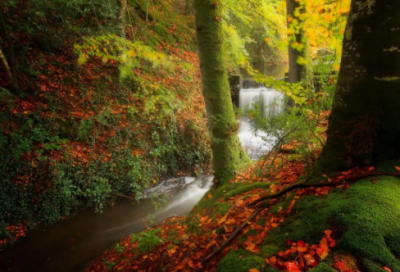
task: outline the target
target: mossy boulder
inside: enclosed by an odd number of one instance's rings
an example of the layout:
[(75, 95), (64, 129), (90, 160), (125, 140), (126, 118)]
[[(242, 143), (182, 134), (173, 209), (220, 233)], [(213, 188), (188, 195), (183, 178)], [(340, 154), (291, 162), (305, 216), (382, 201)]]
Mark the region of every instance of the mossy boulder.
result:
[(261, 182), (259, 183), (255, 183), (247, 184), (245, 183), (235, 189), (233, 189), (228, 192), (224, 195), (224, 200), (226, 200), (232, 197), (236, 196), (245, 192), (250, 191), (254, 189), (261, 188), (269, 189), (272, 183), (268, 182)]
[(337, 272), (337, 270), (333, 269), (329, 264), (325, 263), (320, 263), (319, 265), (309, 271), (312, 272)]
[[(338, 189), (325, 196), (309, 196), (301, 197), (296, 203), (291, 215), (277, 228), (270, 231), (264, 242), (264, 246), (274, 246), (282, 250), (287, 249), (285, 242), (288, 237), (293, 241), (303, 240), (310, 244), (318, 244), (323, 236), (323, 231), (329, 229), (333, 230), (333, 236), (337, 241), (334, 251), (353, 255), (357, 260), (360, 271), (384, 271), (382, 267), (388, 267), (393, 271), (400, 271), (400, 179), (392, 177), (381, 177), (359, 181), (343, 192)], [(325, 267), (326, 265), (321, 264), (312, 271), (332, 271)]]
[(261, 271), (266, 265), (264, 259), (259, 256), (255, 255), (250, 252), (243, 250), (236, 251), (232, 250), (219, 262), (217, 272), (246, 272), (253, 268)]

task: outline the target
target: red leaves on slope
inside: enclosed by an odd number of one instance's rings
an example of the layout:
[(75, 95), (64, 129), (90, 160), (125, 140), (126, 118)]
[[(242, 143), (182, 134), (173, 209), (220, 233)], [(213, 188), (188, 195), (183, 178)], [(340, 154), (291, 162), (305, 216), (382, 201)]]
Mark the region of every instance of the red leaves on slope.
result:
[(278, 269), (282, 270), (286, 268), (288, 271), (295, 272), (307, 271), (309, 269), (318, 265), (319, 261), (325, 259), (329, 252), (331, 248), (335, 247), (335, 240), (331, 237), (332, 231), (330, 230), (326, 230), (323, 237), (318, 245), (309, 245), (303, 241), (298, 241), (297, 243), (293, 243), (290, 239), (287, 239), (287, 244), (291, 246), (291, 248), (285, 251), (281, 251), (277, 253), (278, 257), (274, 256), (268, 259), (265, 259), (266, 263)]
[(12, 226), (7, 226), (6, 229), (9, 233), (9, 235), (13, 238), (6, 238), (2, 240), (0, 240), (0, 246), (4, 245), (13, 240), (15, 240), (25, 236), (26, 228), (26, 226), (22, 225), (14, 225)]

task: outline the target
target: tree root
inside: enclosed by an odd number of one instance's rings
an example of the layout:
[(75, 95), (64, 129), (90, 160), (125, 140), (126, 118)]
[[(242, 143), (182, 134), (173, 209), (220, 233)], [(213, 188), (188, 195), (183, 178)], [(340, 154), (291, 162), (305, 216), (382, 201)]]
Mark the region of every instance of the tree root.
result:
[[(321, 187), (334, 187), (343, 184), (351, 182), (355, 182), (361, 179), (377, 176), (389, 176), (400, 177), (400, 172), (373, 172), (369, 173), (358, 175), (334, 182), (328, 183), (307, 183), (308, 179), (305, 181), (294, 184), (282, 190), (275, 194), (267, 195), (248, 204), (248, 207), (252, 207), (261, 202), (265, 200), (278, 198), (298, 188)], [(254, 211), (249, 218), (238, 227), (227, 240), (222, 243), (222, 244), (203, 260), (203, 264), (208, 262), (219, 253), (234, 240), (249, 223), (252, 220), (263, 210), (269, 206), (267, 205), (259, 205)]]
[(248, 207), (251, 207), (265, 200), (278, 198), (285, 194), (294, 190), (298, 188), (321, 187), (334, 187), (345, 183), (358, 181), (358, 180), (370, 177), (377, 176), (395, 176), (400, 177), (400, 172), (373, 172), (350, 177), (349, 177), (345, 179), (334, 182), (326, 183), (307, 183), (308, 180), (298, 183), (292, 185), (282, 190), (275, 194), (269, 195), (267, 195), (248, 204)]

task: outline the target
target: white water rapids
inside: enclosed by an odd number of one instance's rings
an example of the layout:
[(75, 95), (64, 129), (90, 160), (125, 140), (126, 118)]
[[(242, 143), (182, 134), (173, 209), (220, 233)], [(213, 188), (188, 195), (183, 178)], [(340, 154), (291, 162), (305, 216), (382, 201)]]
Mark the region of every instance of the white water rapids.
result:
[[(239, 104), (242, 109), (253, 108), (254, 103), (257, 103), (264, 113), (265, 118), (276, 115), (282, 112), (283, 94), (271, 88), (261, 87), (249, 88), (248, 89), (242, 88), (240, 91)], [(240, 127), (238, 135), (244, 149), (252, 159), (256, 160), (272, 149), (276, 141), (274, 137), (268, 135), (264, 132), (259, 130), (255, 132), (255, 129), (248, 120), (244, 118), (240, 118), (239, 123), (240, 123)]]

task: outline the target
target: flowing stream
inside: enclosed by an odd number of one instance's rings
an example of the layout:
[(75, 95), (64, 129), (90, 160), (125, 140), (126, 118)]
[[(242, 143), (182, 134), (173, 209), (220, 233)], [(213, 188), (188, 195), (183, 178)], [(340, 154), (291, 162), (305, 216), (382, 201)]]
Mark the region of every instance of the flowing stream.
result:
[(150, 199), (146, 198), (137, 203), (132, 204), (129, 200), (120, 201), (115, 206), (105, 208), (103, 213), (95, 213), (93, 209), (87, 209), (70, 219), (55, 224), (49, 227), (43, 226), (31, 231), (14, 246), (0, 253), (0, 271), (53, 272), (75, 272), (83, 270), (90, 262), (114, 245), (124, 236), (144, 230), (148, 214), (153, 214), (154, 223), (159, 223), (168, 217), (176, 215), (178, 216), (188, 214), (193, 207), (209, 189), (212, 183), (213, 176), (204, 176), (198, 179), (185, 177), (166, 180), (162, 182), (156, 187), (145, 192), (145, 198), (153, 194), (169, 196), (167, 208), (161, 211), (155, 211)]
[[(155, 224), (159, 223), (168, 217), (186, 215), (209, 189), (212, 184), (213, 176), (204, 176), (199, 178), (183, 177), (165, 180), (155, 187), (144, 191), (144, 198), (137, 203), (127, 200), (120, 201), (112, 207), (106, 207), (102, 213), (95, 213), (93, 209), (86, 209), (70, 219), (59, 222), (51, 226), (41, 226), (34, 230), (29, 231), (26, 237), (21, 238), (15, 245), (10, 248), (0, 252), (0, 271), (9, 272), (75, 272), (83, 270), (87, 265), (107, 249), (113, 246), (123, 237), (142, 230), (146, 227), (147, 218), (151, 213)], [(260, 105), (267, 108), (266, 113), (274, 114), (281, 111), (281, 104), (272, 104), (283, 97), (275, 90), (260, 86), (250, 80), (246, 81), (240, 92), (240, 107), (250, 107), (258, 97)], [(250, 156), (255, 159), (270, 150), (273, 139), (261, 131), (255, 132), (250, 123), (244, 119), (240, 119), (239, 137), (243, 146)], [(150, 195), (161, 195), (167, 197), (168, 206), (163, 211), (155, 211), (150, 199)], [(277, 78), (283, 78), (286, 68), (271, 66), (272, 72), (264, 72)]]

